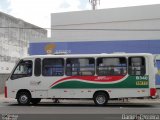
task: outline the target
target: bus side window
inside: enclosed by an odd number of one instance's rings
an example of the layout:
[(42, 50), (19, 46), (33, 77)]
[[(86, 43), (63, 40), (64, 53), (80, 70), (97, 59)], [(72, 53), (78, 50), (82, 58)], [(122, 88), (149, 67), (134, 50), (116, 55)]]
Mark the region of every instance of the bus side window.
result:
[(64, 59), (62, 58), (46, 58), (44, 59), (43, 60), (43, 65), (42, 69), (43, 71), (42, 72), (43, 76), (63, 76), (64, 74)]
[(143, 57), (129, 57), (128, 61), (129, 59), (129, 65), (128, 69), (130, 69), (128, 71), (129, 75), (145, 75), (146, 70), (145, 69), (145, 58)]
[(34, 75), (38, 77), (39, 76), (41, 75), (41, 59), (40, 58), (36, 58), (35, 60), (34, 71)]
[(32, 76), (32, 61), (28, 60), (29, 61), (22, 61), (19, 63), (11, 76), (11, 78), (12, 80), (24, 77), (28, 77)]
[(118, 75), (116, 76), (121, 75), (126, 75), (127, 73), (127, 62), (125, 57), (103, 57), (105, 58), (100, 57), (102, 58), (97, 58), (97, 75), (102, 76), (109, 76)]
[(69, 76), (93, 76), (95, 73), (95, 59), (93, 58), (67, 58), (66, 63), (66, 75)]

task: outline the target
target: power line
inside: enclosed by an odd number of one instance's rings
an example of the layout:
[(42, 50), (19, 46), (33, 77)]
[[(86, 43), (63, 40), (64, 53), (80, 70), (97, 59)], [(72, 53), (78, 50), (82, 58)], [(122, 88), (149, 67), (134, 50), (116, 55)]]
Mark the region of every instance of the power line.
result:
[(126, 28), (122, 29), (123, 28), (119, 29), (120, 28), (116, 29), (109, 29), (111, 28), (105, 29), (96, 29), (98, 28), (94, 29), (86, 29), (88, 28), (84, 29), (74, 29), (76, 28), (72, 29), (74, 28), (66, 29), (62, 29), (48, 28), (32, 28), (18, 27), (0, 27), (0, 29), (42, 29), (55, 30), (59, 31), (64, 30), (68, 31), (73, 30), (77, 31), (75, 30), (80, 31), (87, 31), (85, 30), (90, 31), (160, 31), (160, 29), (124, 29)]
[(82, 30), (95, 31), (160, 31), (160, 29), (51, 29), (54, 30), (77, 30), (81, 31)]

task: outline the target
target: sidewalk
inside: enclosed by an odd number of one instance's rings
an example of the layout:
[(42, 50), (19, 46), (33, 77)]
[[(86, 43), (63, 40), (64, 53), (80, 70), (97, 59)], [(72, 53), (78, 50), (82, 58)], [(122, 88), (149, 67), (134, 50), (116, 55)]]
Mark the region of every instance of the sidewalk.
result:
[(141, 99), (131, 98), (133, 99), (129, 98), (127, 102), (127, 99), (123, 100), (125, 101), (121, 100), (112, 100), (108, 102), (111, 103), (119, 103), (132, 104), (136, 104), (134, 103), (139, 104), (155, 104), (159, 103), (160, 105), (160, 99), (150, 99), (152, 98), (148, 99), (148, 98)]
[(16, 102), (16, 99), (10, 98), (6, 98), (5, 99), (4, 94), (0, 94), (0, 104), (3, 103), (12, 103)]

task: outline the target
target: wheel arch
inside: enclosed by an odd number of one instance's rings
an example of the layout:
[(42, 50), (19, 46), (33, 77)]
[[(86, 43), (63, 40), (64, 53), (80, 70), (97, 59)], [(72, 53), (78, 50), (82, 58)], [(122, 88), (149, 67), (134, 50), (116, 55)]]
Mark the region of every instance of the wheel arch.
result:
[(95, 95), (99, 93), (105, 93), (107, 96), (109, 100), (110, 98), (110, 96), (108, 92), (104, 90), (97, 90), (99, 91), (95, 91), (93, 95), (93, 99)]
[(19, 93), (24, 92), (26, 92), (30, 94), (31, 98), (32, 98), (31, 92), (27, 89), (20, 89), (19, 91), (18, 89), (16, 96), (16, 100), (18, 97)]

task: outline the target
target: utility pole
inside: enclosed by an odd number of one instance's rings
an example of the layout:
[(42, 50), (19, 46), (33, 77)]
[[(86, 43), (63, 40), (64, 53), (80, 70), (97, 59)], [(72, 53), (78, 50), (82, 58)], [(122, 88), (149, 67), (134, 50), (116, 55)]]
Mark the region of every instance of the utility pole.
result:
[(92, 10), (96, 10), (97, 8), (98, 2), (100, 6), (100, 0), (89, 0), (90, 3), (92, 7)]

